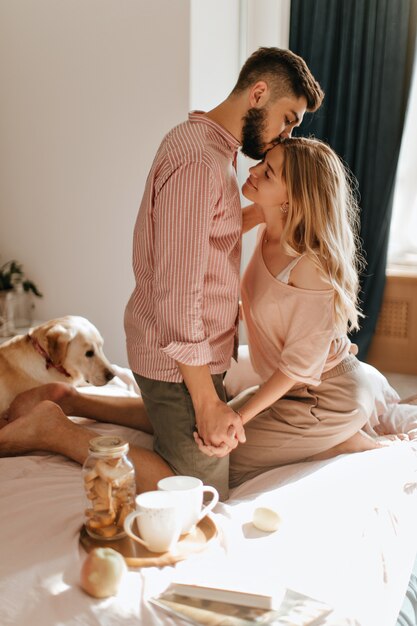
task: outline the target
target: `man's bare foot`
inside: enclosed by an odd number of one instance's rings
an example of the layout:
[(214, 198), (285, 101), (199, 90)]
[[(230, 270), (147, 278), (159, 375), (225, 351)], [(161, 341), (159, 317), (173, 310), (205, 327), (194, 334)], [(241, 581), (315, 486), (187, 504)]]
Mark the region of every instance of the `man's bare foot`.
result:
[(68, 419), (58, 405), (49, 401), (41, 401), (26, 414), (6, 425), (0, 431), (0, 457), (15, 456), (39, 450), (62, 454), (80, 463), (84, 462), (88, 449), (88, 443), (94, 433), (76, 425)]
[(67, 415), (71, 413), (72, 402), (75, 395), (78, 393), (73, 386), (65, 383), (49, 383), (26, 391), (19, 394), (13, 401), (10, 406), (3, 414), (0, 419), (0, 427), (19, 418), (29, 414), (34, 407), (41, 402), (48, 400), (58, 405)]

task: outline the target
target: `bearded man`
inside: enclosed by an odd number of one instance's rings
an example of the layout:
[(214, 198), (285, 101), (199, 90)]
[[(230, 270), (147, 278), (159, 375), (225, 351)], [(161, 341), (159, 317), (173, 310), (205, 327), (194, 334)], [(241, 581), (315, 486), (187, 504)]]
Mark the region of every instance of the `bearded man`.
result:
[(148, 456), (141, 472), (147, 485), (165, 474), (192, 475), (217, 488), (222, 500), (228, 496), (228, 455), (222, 458), (209, 457), (199, 451), (192, 434), (195, 430), (206, 444), (228, 446), (230, 450), (245, 439), (241, 417), (226, 404), (223, 377), (237, 351), (239, 278), (241, 247), (242, 212), (236, 173), (237, 150), (254, 159), (259, 159), (276, 143), (290, 136), (293, 129), (301, 123), (305, 111), (315, 111), (322, 103), (323, 93), (303, 59), (289, 51), (275, 48), (259, 48), (244, 64), (233, 91), (223, 102), (207, 113), (196, 111), (190, 113), (188, 120), (171, 130), (162, 141), (148, 176), (134, 231), (133, 266), (136, 284), (125, 311), (125, 328), (129, 363), (140, 388), (145, 407), (154, 432), (154, 451), (165, 461), (164, 472), (159, 459), (156, 469)]

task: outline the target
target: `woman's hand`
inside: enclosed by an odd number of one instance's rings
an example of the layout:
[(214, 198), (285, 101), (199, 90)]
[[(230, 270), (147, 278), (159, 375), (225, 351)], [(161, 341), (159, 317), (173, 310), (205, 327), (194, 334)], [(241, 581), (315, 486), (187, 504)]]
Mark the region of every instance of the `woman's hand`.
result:
[(208, 456), (214, 456), (218, 458), (221, 458), (228, 455), (238, 444), (238, 441), (236, 437), (236, 432), (234, 426), (230, 425), (227, 433), (228, 437), (234, 438), (237, 445), (231, 446), (224, 442), (217, 446), (211, 445), (206, 445), (201, 437), (199, 436), (198, 431), (194, 431), (193, 435), (196, 443), (201, 451)]
[(205, 445), (212, 446), (216, 448), (227, 444), (229, 450), (237, 446), (239, 442), (245, 442), (245, 436), (244, 430), (240, 416), (229, 406), (218, 398), (213, 402), (206, 402), (202, 408), (196, 408), (195, 412), (196, 424), (196, 428), (199, 436)]

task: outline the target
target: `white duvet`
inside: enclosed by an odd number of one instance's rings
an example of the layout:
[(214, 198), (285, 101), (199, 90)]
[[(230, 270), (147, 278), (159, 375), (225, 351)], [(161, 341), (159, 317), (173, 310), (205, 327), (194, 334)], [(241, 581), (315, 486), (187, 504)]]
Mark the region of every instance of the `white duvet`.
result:
[[(405, 592), (417, 549), (417, 442), (400, 442), (389, 448), (312, 463), (302, 463), (273, 470), (235, 489), (227, 503), (217, 505), (213, 517), (221, 533), (205, 552), (174, 567), (130, 569), (116, 597), (100, 600), (89, 597), (78, 587), (80, 570), (85, 554), (78, 541), (83, 515), (83, 488), (79, 466), (63, 457), (41, 454), (0, 460), (0, 626), (102, 626), (173, 625), (181, 622), (149, 603), (148, 599), (165, 588), (180, 570), (183, 579), (196, 567), (209, 567), (211, 560), (224, 551), (232, 569), (249, 571), (252, 577), (263, 577), (312, 596), (331, 605), (336, 610), (325, 622), (330, 625), (394, 626)], [(382, 421), (406, 421), (408, 430), (417, 428), (417, 407), (399, 405), (397, 395), (378, 374), (375, 378)], [(261, 505), (273, 506), (284, 520), (278, 532), (269, 535), (256, 530), (250, 523), (254, 508)], [(88, 425), (99, 433), (118, 432), (132, 442), (151, 447), (150, 437), (127, 428), (92, 422)], [(132, 393), (123, 383), (108, 386), (100, 392), (120, 394)], [(229, 380), (230, 387), (237, 381)]]

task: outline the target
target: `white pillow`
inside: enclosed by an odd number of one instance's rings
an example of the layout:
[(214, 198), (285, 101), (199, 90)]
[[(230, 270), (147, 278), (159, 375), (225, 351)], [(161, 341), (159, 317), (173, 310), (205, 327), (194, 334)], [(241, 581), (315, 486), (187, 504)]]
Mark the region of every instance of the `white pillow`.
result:
[(368, 363), (361, 362), (361, 366), (368, 379), (371, 384), (375, 399), (375, 403), (378, 415), (379, 416), (384, 415), (391, 406), (396, 404), (400, 401), (400, 397), (393, 387), (392, 388), (385, 376)]

